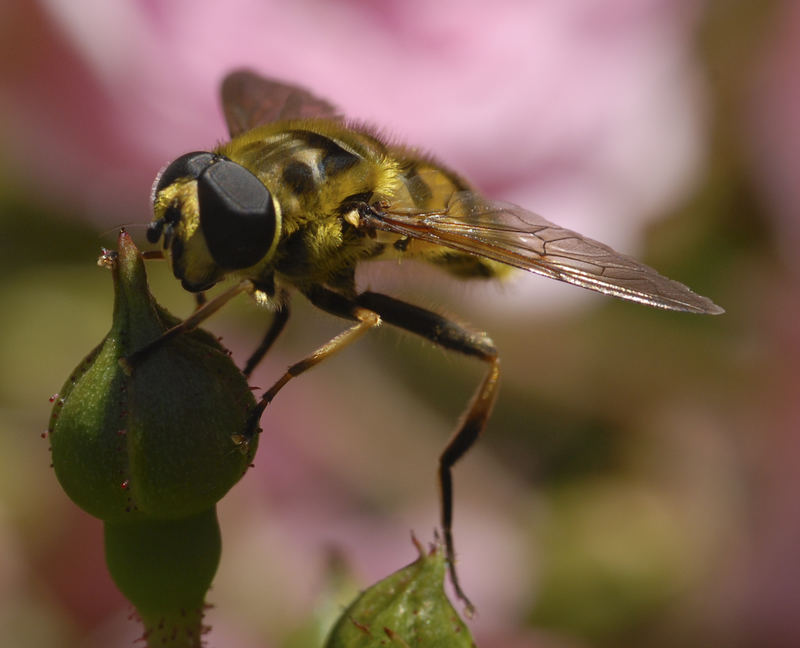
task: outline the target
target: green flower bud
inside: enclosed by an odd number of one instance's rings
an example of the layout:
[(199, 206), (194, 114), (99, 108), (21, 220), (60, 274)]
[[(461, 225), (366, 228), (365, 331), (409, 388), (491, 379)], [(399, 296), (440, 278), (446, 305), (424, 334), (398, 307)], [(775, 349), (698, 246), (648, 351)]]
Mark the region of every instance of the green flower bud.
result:
[(181, 334), (157, 345), (124, 370), (121, 361), (159, 337), (179, 321), (158, 305), (149, 292), (142, 258), (127, 233), (120, 234), (118, 253), (106, 252), (98, 262), (112, 270), (115, 294), (112, 328), (104, 340), (73, 372), (55, 403), (49, 427), (53, 465), (58, 480), (70, 498), (86, 511), (104, 521), (106, 557), (111, 577), (135, 607), (144, 624), (147, 646), (201, 646), (203, 602), (219, 563), (221, 544), (215, 504), (246, 472), (258, 445), (248, 426), (255, 400), (246, 380), (214, 337), (200, 329)]
[(326, 644), (326, 648), (373, 648), (392, 646), (403, 648), (415, 646), (450, 648), (474, 648), (474, 643), (467, 628), (447, 598), (443, 586), (447, 563), (441, 546), (437, 545), (427, 555), (419, 543), (413, 539), (421, 555), (415, 562), (389, 576), (366, 590), (346, 609), (333, 628)]
[(51, 414), (50, 430), (53, 465), (59, 482), (73, 501), (92, 515), (107, 521), (129, 522), (132, 517), (181, 518), (208, 510), (240, 479), (250, 463), (257, 446), (257, 438), (245, 444), (248, 414), (256, 402), (246, 380), (217, 340), (204, 331), (196, 330), (174, 337), (140, 359), (128, 376), (118, 362), (157, 338), (179, 321), (158, 305), (148, 290), (143, 261), (128, 234), (120, 235), (118, 256), (106, 255), (100, 259), (112, 268), (116, 299), (111, 329), (101, 345), (89, 354), (65, 384)]

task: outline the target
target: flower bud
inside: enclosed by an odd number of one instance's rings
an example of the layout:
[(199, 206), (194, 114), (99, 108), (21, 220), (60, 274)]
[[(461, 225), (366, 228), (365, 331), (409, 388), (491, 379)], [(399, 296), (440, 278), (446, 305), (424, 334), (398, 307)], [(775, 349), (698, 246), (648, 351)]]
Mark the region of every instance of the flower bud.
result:
[(221, 544), (215, 504), (241, 477), (251, 462), (258, 441), (248, 421), (256, 402), (245, 378), (216, 339), (200, 330), (182, 333), (158, 344), (124, 368), (120, 362), (158, 338), (179, 321), (158, 305), (149, 292), (142, 258), (127, 233), (120, 234), (118, 253), (106, 251), (98, 263), (112, 269), (115, 297), (112, 328), (101, 344), (80, 363), (57, 397), (50, 420), (51, 460), (60, 484), (75, 504), (104, 521), (106, 560), (113, 580), (135, 607), (144, 624), (147, 646), (201, 646), (204, 599), (219, 563)]
[(442, 547), (437, 544), (428, 554), (414, 538), (420, 556), (415, 562), (385, 578), (362, 593), (342, 614), (328, 637), (326, 648), (366, 648), (394, 646), (401, 648), (409, 646), (446, 646), (450, 648), (474, 648), (474, 643), (468, 630), (447, 598), (443, 586), (446, 569), (446, 561)]
[(68, 379), (52, 412), (50, 431), (53, 465), (59, 482), (73, 501), (92, 515), (107, 521), (130, 521), (131, 517), (178, 518), (193, 515), (212, 507), (242, 477), (256, 449), (257, 438), (243, 445), (242, 438), (249, 439), (248, 414), (256, 402), (246, 380), (217, 340), (200, 329), (178, 335), (141, 357), (127, 376), (119, 362), (164, 333), (179, 321), (158, 305), (148, 291), (143, 261), (128, 234), (120, 235), (118, 256), (108, 252), (101, 260), (112, 269), (116, 299), (111, 330), (98, 348), (91, 352)]

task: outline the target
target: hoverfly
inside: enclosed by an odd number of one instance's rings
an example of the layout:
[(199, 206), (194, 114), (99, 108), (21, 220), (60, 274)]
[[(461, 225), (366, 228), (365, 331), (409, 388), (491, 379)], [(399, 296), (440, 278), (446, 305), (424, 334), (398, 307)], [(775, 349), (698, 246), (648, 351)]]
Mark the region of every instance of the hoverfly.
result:
[(371, 260), (413, 258), (425, 260), (460, 278), (495, 278), (515, 267), (606, 294), (660, 308), (715, 315), (724, 311), (705, 297), (605, 245), (558, 226), (519, 206), (485, 199), (457, 174), (412, 149), (388, 143), (366, 128), (348, 123), (333, 105), (302, 88), (263, 78), (249, 71), (236, 71), (225, 78), (221, 90), (224, 112), (232, 139), (210, 152), (189, 152), (168, 165), (156, 180), (153, 191), (154, 218), (146, 234), (151, 244), (161, 240), (174, 274), (186, 290), (199, 294), (227, 277), (238, 280), (235, 285), (208, 302), (199, 297), (196, 313), (164, 335), (168, 337), (192, 328), (239, 293), (247, 293), (276, 313), (264, 339), (245, 365), (244, 373), (249, 376), (289, 320), (289, 291), (297, 291), (320, 309), (355, 323), (292, 367), (260, 399), (251, 423), (255, 435), (262, 412), (285, 384), (384, 322), (416, 334), (445, 349), (476, 357), (486, 364), (486, 374), (439, 459), (441, 522), (453, 588), (469, 608), (455, 572), (452, 526), (453, 496), (451, 470), (483, 431), (496, 396), (500, 371), (497, 351), (489, 336), (466, 328), (435, 313), (380, 293), (358, 291), (355, 281), (356, 265)]

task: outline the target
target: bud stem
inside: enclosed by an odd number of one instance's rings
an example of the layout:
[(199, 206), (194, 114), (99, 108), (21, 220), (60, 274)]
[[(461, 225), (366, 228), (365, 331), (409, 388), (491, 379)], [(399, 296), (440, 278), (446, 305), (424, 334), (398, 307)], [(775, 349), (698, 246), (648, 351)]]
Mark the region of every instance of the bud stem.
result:
[(105, 538), (106, 558), (110, 574), (118, 587), (136, 609), (143, 622), (147, 646), (199, 648), (204, 628), (202, 621), (205, 596), (216, 571), (221, 553), (221, 537), (214, 507), (198, 515), (181, 519), (105, 523)]

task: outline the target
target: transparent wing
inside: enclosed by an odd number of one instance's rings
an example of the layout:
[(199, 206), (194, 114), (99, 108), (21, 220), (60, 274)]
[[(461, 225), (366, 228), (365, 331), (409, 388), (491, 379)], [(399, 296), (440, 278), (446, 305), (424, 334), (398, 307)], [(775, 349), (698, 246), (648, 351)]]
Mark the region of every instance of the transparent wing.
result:
[(444, 210), (420, 212), (416, 209), (389, 205), (366, 216), (367, 224), (378, 229), (438, 244), (446, 247), (481, 256), (538, 274), (624, 299), (666, 309), (716, 315), (725, 311), (709, 299), (693, 292), (686, 286), (663, 276), (648, 266), (603, 244), (556, 225), (535, 214), (513, 204), (489, 201), (473, 192), (462, 191), (453, 194)]
[(250, 70), (238, 70), (227, 75), (221, 86), (221, 98), (226, 121), (232, 137), (258, 126), (280, 120), (293, 119), (325, 118), (339, 120), (343, 118), (338, 109), (328, 102), (315, 96), (306, 89), (293, 85), (262, 77)]

